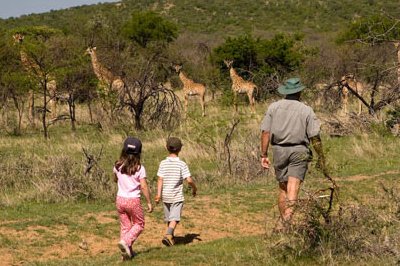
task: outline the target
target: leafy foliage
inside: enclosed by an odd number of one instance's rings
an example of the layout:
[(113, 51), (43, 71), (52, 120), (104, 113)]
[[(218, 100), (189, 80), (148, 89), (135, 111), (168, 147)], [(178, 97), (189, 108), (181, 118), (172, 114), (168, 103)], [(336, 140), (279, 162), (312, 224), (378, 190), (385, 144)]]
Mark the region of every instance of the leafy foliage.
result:
[(154, 42), (169, 43), (176, 39), (178, 35), (177, 32), (177, 26), (173, 23), (166, 20), (157, 14), (153, 12), (134, 12), (132, 15), (131, 20), (128, 21), (123, 28), (122, 33), (128, 38), (145, 48), (149, 43)]
[(349, 40), (355, 40), (371, 44), (381, 43), (383, 42), (400, 40), (400, 20), (395, 19), (387, 16), (381, 13), (378, 14), (362, 18), (351, 23), (349, 27), (339, 36), (338, 40), (339, 44)]
[(269, 40), (258, 38), (256, 39), (248, 35), (240, 36), (236, 38), (229, 38), (221, 45), (214, 49), (213, 54), (213, 58), (222, 70), (225, 67), (223, 61), (228, 59), (234, 61), (234, 67), (246, 69), (253, 71), (260, 71), (264, 73), (271, 74), (276, 72), (287, 73), (294, 71), (298, 67), (299, 67), (303, 59), (303, 56), (301, 52), (295, 49), (296, 43), (302, 39), (297, 36), (291, 36), (280, 34), (276, 34), (273, 38)]

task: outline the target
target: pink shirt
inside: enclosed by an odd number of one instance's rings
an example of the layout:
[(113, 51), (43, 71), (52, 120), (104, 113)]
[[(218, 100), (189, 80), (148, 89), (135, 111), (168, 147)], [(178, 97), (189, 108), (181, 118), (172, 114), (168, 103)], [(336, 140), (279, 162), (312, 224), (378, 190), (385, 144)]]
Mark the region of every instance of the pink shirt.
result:
[(117, 196), (128, 198), (140, 198), (141, 187), (140, 183), (140, 179), (142, 179), (146, 178), (146, 173), (145, 169), (143, 165), (141, 165), (141, 167), (139, 171), (138, 171), (133, 175), (129, 175), (123, 174), (118, 170), (117, 170), (114, 166), (113, 171), (116, 175), (118, 179), (118, 189)]

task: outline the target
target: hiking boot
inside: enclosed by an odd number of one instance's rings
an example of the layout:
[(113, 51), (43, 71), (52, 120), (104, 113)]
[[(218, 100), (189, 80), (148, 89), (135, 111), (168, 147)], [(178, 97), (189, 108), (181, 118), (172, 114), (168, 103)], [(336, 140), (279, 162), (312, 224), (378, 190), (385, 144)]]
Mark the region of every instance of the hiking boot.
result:
[(130, 260), (132, 257), (131, 249), (130, 248), (126, 243), (124, 240), (121, 240), (118, 244), (118, 246), (121, 252), (121, 254), (123, 258), (123, 260)]
[(174, 237), (171, 235), (167, 234), (167, 236), (166, 234), (162, 240), (162, 243), (166, 246), (173, 246), (175, 244)]

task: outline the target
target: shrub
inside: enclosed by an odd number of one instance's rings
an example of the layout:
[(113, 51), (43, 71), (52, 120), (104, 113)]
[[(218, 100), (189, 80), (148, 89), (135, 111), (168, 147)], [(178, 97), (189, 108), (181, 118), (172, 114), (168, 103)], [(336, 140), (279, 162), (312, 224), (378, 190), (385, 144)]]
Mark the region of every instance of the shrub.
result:
[(399, 198), (394, 190), (385, 187), (386, 202), (391, 202), (384, 205), (385, 216), (370, 206), (362, 205), (342, 204), (337, 207), (336, 211), (331, 213), (328, 220), (326, 218), (326, 210), (320, 198), (311, 196), (298, 204), (295, 210), (296, 222), (290, 226), (285, 234), (279, 237), (283, 237), (278, 244), (271, 248), (271, 253), (275, 255), (279, 260), (290, 261), (295, 261), (300, 258), (321, 257), (325, 262), (330, 264), (335, 263), (335, 259), (339, 256), (348, 260), (359, 260), (363, 259), (367, 261), (370, 258), (385, 258), (385, 261), (393, 260), (397, 261), (399, 257), (398, 243), (400, 235), (398, 233), (400, 226), (398, 218), (400, 203)]

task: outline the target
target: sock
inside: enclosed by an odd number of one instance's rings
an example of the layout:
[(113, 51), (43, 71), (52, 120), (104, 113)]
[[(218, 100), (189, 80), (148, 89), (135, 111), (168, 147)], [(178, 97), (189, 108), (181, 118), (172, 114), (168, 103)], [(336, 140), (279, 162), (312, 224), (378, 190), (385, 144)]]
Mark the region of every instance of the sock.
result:
[(174, 233), (174, 228), (170, 227), (168, 227), (167, 230), (167, 234), (169, 235), (173, 235)]

